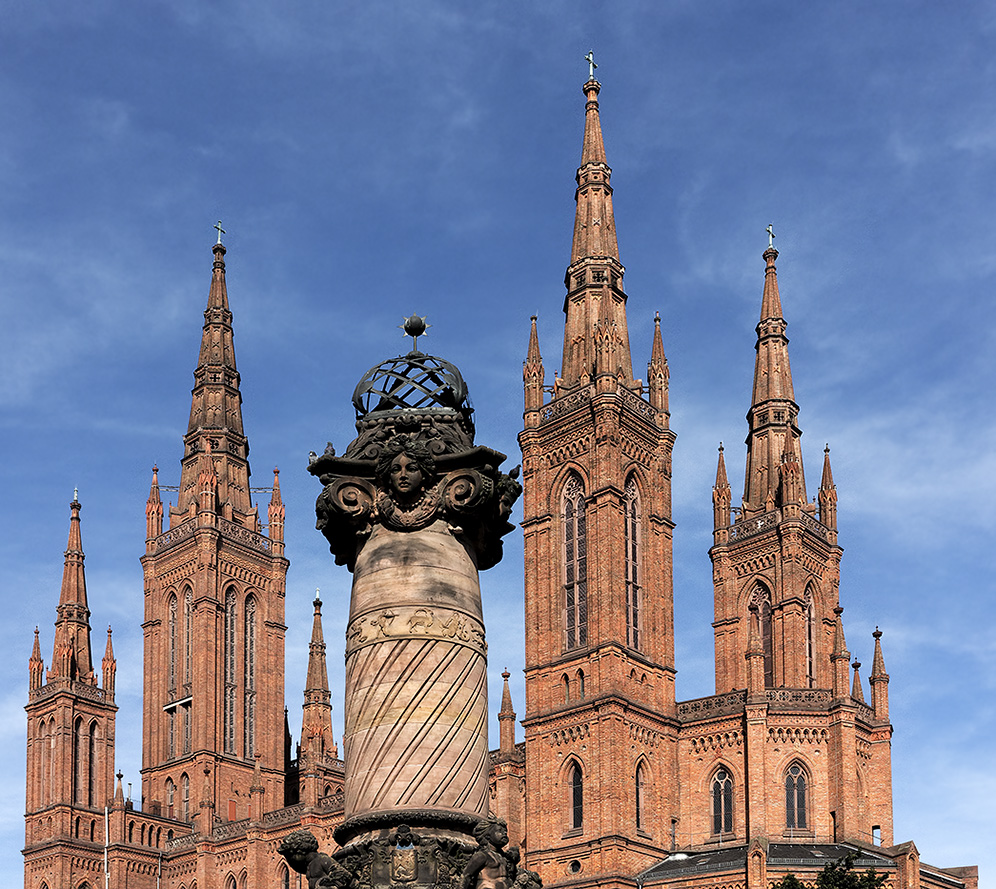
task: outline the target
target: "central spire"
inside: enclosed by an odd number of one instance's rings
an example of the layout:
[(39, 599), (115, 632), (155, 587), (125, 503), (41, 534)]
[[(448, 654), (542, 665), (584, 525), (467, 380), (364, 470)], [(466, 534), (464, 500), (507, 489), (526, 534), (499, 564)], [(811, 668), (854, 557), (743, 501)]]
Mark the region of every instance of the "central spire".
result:
[(198, 493), (198, 481), (209, 462), (218, 477), (216, 508), (228, 518), (244, 520), (255, 513), (251, 504), (249, 488), (248, 442), (244, 434), (241, 408), (240, 377), (236, 364), (231, 311), (229, 307), (225, 271), (225, 247), (219, 240), (213, 247), (214, 260), (197, 367), (194, 372), (195, 383), (187, 432), (184, 437), (184, 454), (178, 508), (185, 513)]
[[(746, 474), (743, 500), (745, 515), (761, 514), (781, 505), (786, 498), (805, 503), (806, 493), (799, 440), (801, 432), (797, 424), (798, 406), (795, 401), (788, 349), (787, 325), (782, 312), (775, 262), (779, 252), (770, 244), (762, 255), (765, 262), (765, 273), (760, 318), (757, 328), (756, 356), (751, 407), (747, 414), (748, 425)], [(793, 479), (799, 489), (790, 493), (786, 491), (784, 465), (797, 466)], [(769, 242), (773, 235), (769, 230)]]
[(611, 170), (607, 162), (599, 114), (598, 96), (601, 86), (592, 74), (582, 87), (586, 97), (585, 122), (581, 162), (576, 175), (576, 211), (571, 259), (565, 278), (567, 290), (564, 307), (566, 317), (562, 383), (569, 387), (590, 382), (595, 375), (615, 376), (625, 385), (633, 385), (632, 365), (625, 309), (626, 297), (623, 287), (624, 268), (620, 263), (612, 203)]

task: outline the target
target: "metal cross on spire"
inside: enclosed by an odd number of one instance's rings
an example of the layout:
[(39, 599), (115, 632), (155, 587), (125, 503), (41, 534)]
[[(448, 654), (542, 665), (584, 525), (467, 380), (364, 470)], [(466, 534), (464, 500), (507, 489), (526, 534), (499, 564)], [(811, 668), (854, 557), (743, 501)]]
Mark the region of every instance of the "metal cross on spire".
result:
[(773, 240), (775, 236), (773, 229), (773, 225), (769, 224), (765, 230), (768, 235), (769, 239), (769, 248), (773, 248)]
[(212, 227), (217, 230), (218, 234), (217, 244), (222, 245), (222, 235), (226, 233), (226, 232), (222, 227), (221, 219)]
[(589, 50), (588, 54), (584, 58), (589, 64), (589, 80), (595, 80), (594, 70), (598, 67), (594, 60), (593, 50)]

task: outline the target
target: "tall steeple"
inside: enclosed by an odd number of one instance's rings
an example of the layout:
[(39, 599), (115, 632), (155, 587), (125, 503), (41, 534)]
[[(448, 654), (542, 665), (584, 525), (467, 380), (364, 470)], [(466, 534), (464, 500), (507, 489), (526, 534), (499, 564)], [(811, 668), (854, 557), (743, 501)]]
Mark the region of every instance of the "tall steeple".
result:
[(749, 517), (782, 505), (780, 463), (798, 464), (797, 482), (801, 490), (793, 493), (805, 503), (806, 489), (798, 440), (802, 433), (797, 424), (798, 406), (795, 401), (788, 351), (787, 325), (782, 314), (775, 263), (779, 252), (771, 244), (762, 254), (766, 264), (760, 321), (757, 326), (756, 357), (751, 407), (748, 412), (747, 456), (743, 502), (745, 515)]
[[(661, 763), (653, 819), (665, 825), (676, 811), (678, 799), (662, 776), (670, 773), (673, 749), (664, 742), (651, 754), (647, 739), (673, 737), (674, 702), (671, 485), (671, 458), (675, 437), (668, 424), (668, 372), (658, 317), (655, 321), (646, 389), (634, 378), (610, 181), (599, 117), (598, 90), (590, 54), (591, 76), (583, 87), (586, 98), (582, 162), (577, 172), (576, 207), (571, 261), (567, 270), (563, 365), (545, 405), (538, 340), (533, 322), (524, 370), (525, 396), (524, 430), (518, 435), (523, 454), (526, 645), (524, 743), (534, 794), (527, 794), (525, 812), (529, 849), (527, 863), (550, 888), (579, 872), (562, 868), (571, 859), (584, 868), (648, 865), (658, 853), (647, 833), (635, 841), (631, 835), (633, 793), (644, 793), (650, 766), (603, 785), (596, 795), (582, 787), (588, 776), (620, 775), (619, 750), (633, 751), (637, 761)], [(507, 784), (497, 779), (495, 811), (510, 814), (519, 795), (512, 780), (518, 759), (511, 700), (502, 698), (500, 768), (509, 767)], [(586, 727), (556, 747), (549, 742), (567, 724)], [(570, 801), (563, 788), (566, 780), (573, 789)]]
[[(571, 260), (565, 276), (567, 291), (564, 306), (566, 317), (562, 378), (563, 384), (568, 387), (589, 382), (596, 373), (618, 375), (621, 384), (632, 387), (634, 383), (625, 308), (627, 298), (623, 288), (624, 267), (620, 264), (612, 201), (611, 170), (607, 162), (599, 116), (598, 94), (601, 87), (593, 74), (583, 86), (586, 101), (581, 166), (577, 169), (576, 210)], [(603, 340), (602, 354), (608, 361), (597, 362), (596, 337), (600, 326)]]
[(82, 547), (80, 525), (80, 515), (81, 505), (76, 491), (70, 505), (71, 513), (67, 548), (65, 553), (64, 570), (57, 616), (52, 666), (48, 674), (49, 679), (59, 677), (96, 685), (91, 652), (90, 629), (84, 567), (85, 556)]
[(338, 760), (338, 750), (333, 738), (331, 718), (331, 695), (329, 690), (325, 645), (322, 626), (321, 601), (316, 591), (314, 602), (313, 628), (309, 648), (308, 668), (304, 698), (299, 764), (301, 789), (300, 798), (307, 805), (316, 805), (318, 800), (323, 794), (323, 787), (328, 770), (329, 760)]
[(203, 457), (208, 454), (218, 476), (217, 507), (227, 519), (234, 519), (257, 530), (258, 521), (251, 500), (249, 486), (248, 441), (244, 433), (241, 408), (240, 377), (236, 364), (231, 312), (229, 306), (225, 273), (225, 248), (220, 240), (213, 246), (214, 260), (197, 367), (194, 372), (195, 381), (187, 432), (184, 437), (184, 453), (178, 505), (171, 515), (172, 522), (187, 516), (191, 501), (199, 494), (198, 480), (204, 473)]
[[(184, 436), (177, 502), (169, 510), (169, 527), (164, 531), (159, 521), (162, 508), (158, 472), (155, 468), (146, 508), (147, 541), (142, 559), (145, 582), (145, 666), (142, 792), (150, 811), (168, 811), (179, 787), (196, 787), (202, 774), (208, 781), (203, 815), (235, 819), (246, 817), (257, 761), (268, 801), (283, 800), (286, 774), (284, 750), (284, 610), (286, 563), (283, 540), (284, 509), (276, 475), (268, 509), (269, 536), (251, 496), (248, 440), (245, 436), (225, 268), (225, 252), (219, 224), (207, 304), (205, 309), (188, 426)], [(198, 810), (187, 801), (173, 810), (185, 821), (194, 818)]]

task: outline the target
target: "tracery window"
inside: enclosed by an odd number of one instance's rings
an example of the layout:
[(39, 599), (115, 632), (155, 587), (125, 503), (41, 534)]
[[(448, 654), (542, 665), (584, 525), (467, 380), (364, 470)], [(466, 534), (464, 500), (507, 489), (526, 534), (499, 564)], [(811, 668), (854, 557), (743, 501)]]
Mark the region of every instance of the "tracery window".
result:
[(786, 772), (785, 783), (786, 807), (786, 829), (807, 829), (807, 783), (806, 772), (800, 764), (794, 762)]
[(583, 776), (579, 764), (575, 762), (570, 768), (569, 789), (570, 794), (569, 801), (571, 812), (571, 828), (580, 830), (583, 825)]
[(256, 603), (254, 597), (250, 596), (245, 601), (244, 653), (244, 746), (244, 758), (252, 758), (255, 753), (255, 693), (256, 651)]
[(224, 749), (226, 753), (235, 754), (235, 725), (236, 675), (236, 594), (232, 587), (226, 592), (223, 638), (224, 654), (223, 733)]
[(587, 644), (587, 562), (586, 509), (584, 489), (580, 478), (572, 475), (565, 486), (563, 502), (564, 548), (565, 578), (564, 582), (565, 602), (565, 649), (573, 649)]
[(627, 642), (630, 647), (638, 649), (640, 644), (641, 571), (639, 567), (640, 525), (640, 507), (638, 490), (635, 480), (632, 476), (626, 481), (624, 503), (626, 586)]
[(724, 768), (720, 768), (713, 777), (712, 789), (713, 834), (733, 833), (733, 781), (729, 772)]

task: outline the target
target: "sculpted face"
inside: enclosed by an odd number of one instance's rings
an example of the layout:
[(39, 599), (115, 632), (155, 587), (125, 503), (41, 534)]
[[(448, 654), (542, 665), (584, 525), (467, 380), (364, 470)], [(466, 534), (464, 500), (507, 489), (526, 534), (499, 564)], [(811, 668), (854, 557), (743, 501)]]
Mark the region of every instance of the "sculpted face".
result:
[(507, 829), (504, 823), (500, 821), (491, 827), (489, 839), (494, 846), (499, 848), (507, 844), (508, 840)]
[(392, 489), (401, 497), (406, 499), (410, 498), (421, 489), (423, 482), (423, 475), (416, 462), (405, 453), (400, 453), (391, 463), (389, 476)]

